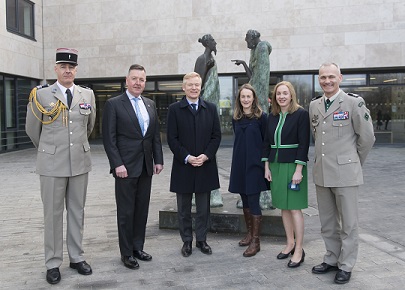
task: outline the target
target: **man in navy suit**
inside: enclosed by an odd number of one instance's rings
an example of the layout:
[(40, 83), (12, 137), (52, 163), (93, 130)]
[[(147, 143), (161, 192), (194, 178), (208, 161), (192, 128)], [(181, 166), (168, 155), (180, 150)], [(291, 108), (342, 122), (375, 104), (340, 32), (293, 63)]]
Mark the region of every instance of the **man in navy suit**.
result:
[(122, 261), (127, 268), (138, 269), (139, 265), (136, 259), (150, 261), (152, 256), (143, 251), (151, 190), (152, 175), (160, 173), (163, 169), (163, 157), (158, 118), (155, 103), (151, 100), (142, 96), (146, 81), (146, 72), (143, 66), (134, 64), (129, 69), (126, 79), (127, 89), (125, 93), (108, 100), (105, 105), (103, 115), (102, 130), (104, 147), (110, 163), (111, 172), (115, 179), (115, 188), (119, 242)]

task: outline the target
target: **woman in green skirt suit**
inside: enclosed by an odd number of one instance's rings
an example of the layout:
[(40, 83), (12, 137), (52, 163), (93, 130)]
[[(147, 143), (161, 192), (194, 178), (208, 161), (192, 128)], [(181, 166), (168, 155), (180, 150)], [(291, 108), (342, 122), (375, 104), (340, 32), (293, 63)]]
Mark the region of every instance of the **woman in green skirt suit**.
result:
[(292, 257), (288, 263), (288, 267), (293, 268), (298, 267), (304, 261), (305, 255), (303, 248), (304, 224), (303, 214), (301, 210), (308, 207), (308, 194), (307, 171), (306, 165), (308, 160), (309, 140), (310, 133), (309, 122), (309, 114), (298, 104), (295, 91), (293, 86), (290, 82), (284, 81), (276, 84), (273, 92), (271, 113), (269, 114), (264, 143), (263, 156), (262, 161), (265, 161), (265, 177), (270, 183), (273, 207), (281, 209), (283, 223), (287, 238), (287, 243), (283, 250), (277, 256), (278, 259), (287, 259), (291, 253)]

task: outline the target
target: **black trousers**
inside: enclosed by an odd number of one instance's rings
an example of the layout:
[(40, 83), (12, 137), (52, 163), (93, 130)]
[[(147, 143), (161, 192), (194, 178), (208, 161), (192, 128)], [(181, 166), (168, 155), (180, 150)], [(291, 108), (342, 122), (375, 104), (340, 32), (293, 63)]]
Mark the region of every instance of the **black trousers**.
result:
[[(183, 242), (189, 241), (193, 241), (192, 226), (192, 217), (191, 213), (192, 203), (192, 193), (176, 193), (177, 199), (178, 219), (180, 235)], [(205, 193), (196, 193), (195, 196), (196, 209), (195, 228), (196, 241), (205, 241), (206, 239), (209, 226), (210, 208), (210, 191)]]
[(117, 219), (119, 239), (119, 246), (121, 254), (125, 256), (132, 256), (134, 250), (143, 250), (145, 239), (145, 234), (149, 208), (152, 176), (147, 175), (145, 168), (140, 177), (134, 178), (115, 178), (115, 191), (117, 210)]

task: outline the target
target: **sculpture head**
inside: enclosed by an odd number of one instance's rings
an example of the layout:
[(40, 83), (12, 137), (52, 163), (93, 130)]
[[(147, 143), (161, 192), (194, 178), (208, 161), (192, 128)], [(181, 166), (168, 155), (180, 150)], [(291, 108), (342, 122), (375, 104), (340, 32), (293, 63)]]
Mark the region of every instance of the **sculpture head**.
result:
[(214, 52), (215, 56), (217, 52), (216, 45), (217, 44), (216, 42), (212, 36), (211, 34), (207, 34), (197, 40), (201, 43), (202, 43), (203, 46), (209, 49)]
[(250, 49), (254, 49), (260, 41), (260, 34), (257, 30), (253, 30), (251, 29), (247, 31), (246, 35), (245, 40), (247, 43), (247, 47)]

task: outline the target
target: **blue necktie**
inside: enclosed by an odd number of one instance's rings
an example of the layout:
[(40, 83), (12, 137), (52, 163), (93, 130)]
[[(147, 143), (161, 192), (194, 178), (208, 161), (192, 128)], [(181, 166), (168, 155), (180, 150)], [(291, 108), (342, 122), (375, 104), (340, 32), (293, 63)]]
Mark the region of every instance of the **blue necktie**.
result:
[(136, 114), (138, 119), (139, 124), (142, 132), (142, 135), (144, 135), (144, 120), (142, 116), (138, 102), (140, 101), (140, 97), (138, 98), (133, 98), (135, 105)]
[(190, 104), (193, 110), (193, 112), (196, 112), (197, 110), (196, 106), (197, 108), (197, 104), (193, 103), (192, 103)]

